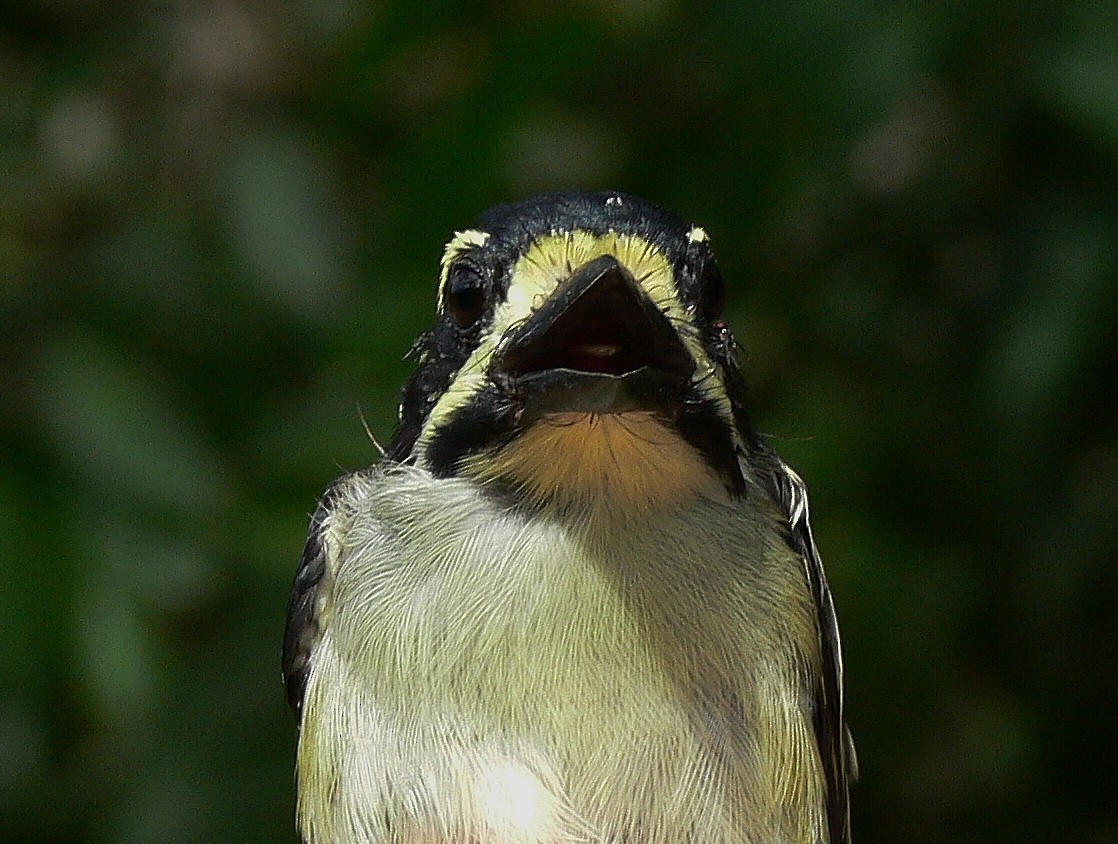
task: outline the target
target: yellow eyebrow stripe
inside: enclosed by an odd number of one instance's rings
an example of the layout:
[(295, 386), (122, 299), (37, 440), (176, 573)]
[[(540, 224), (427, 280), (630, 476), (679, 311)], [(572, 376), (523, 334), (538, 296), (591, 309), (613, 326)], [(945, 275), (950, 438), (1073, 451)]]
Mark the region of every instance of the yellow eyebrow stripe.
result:
[(490, 237), (490, 233), (475, 229), (469, 229), (460, 232), (456, 232), (453, 238), (447, 243), (440, 264), (440, 276), (436, 306), (436, 311), (441, 312), (445, 305), (446, 286), (450, 266), (460, 255), (472, 249), (483, 247), (488, 241)]

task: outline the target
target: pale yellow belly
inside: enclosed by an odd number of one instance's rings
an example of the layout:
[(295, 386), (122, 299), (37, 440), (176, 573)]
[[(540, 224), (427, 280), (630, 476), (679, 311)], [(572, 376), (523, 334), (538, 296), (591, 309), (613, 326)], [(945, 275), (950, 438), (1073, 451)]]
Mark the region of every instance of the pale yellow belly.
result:
[[(355, 538), (339, 570), (332, 620), (314, 656), (299, 750), (300, 823), (312, 844), (364, 842), (473, 842), (493, 844), (560, 842), (813, 842), (822, 836), (822, 781), (801, 689), (804, 655), (792, 644), (811, 624), (810, 608), (791, 555), (759, 563), (788, 567), (759, 595), (751, 591), (733, 546), (750, 542), (757, 525), (729, 523), (730, 507), (710, 503), (715, 512), (685, 514), (625, 536), (577, 534), (563, 525), (479, 510), (464, 497), (460, 513), (444, 489), (439, 527), (397, 521), (383, 505), (372, 520), (384, 530)], [(717, 524), (721, 551), (697, 555), (712, 544), (696, 525)]]

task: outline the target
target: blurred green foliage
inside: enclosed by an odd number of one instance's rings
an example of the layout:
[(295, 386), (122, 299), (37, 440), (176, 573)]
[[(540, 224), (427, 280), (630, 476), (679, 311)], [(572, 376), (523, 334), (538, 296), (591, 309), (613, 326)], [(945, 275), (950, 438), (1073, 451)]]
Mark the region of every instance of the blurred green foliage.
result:
[(280, 692), (278, 653), (288, 587), (314, 500), (333, 475), (376, 459), (361, 418), (380, 439), (391, 434), (405, 350), (432, 315), (435, 267), (444, 240), (490, 203), (553, 187), (619, 187), (659, 201), (708, 228), (730, 281), (731, 319), (744, 343), (757, 423), (813, 485), (816, 529), (837, 597), (847, 646), (849, 712), (863, 769), (853, 800), (858, 842), (1109, 842), (1118, 840), (1115, 703), (1118, 693), (1118, 429), (1113, 325), (1118, 317), (1118, 4), (1076, 0), (1062, 3), (680, 2), (404, 2), (218, 0), (113, 4), (84, 0), (27, 0), (0, 8), (0, 825), (0, 839), (16, 842), (291, 842), (293, 725)]

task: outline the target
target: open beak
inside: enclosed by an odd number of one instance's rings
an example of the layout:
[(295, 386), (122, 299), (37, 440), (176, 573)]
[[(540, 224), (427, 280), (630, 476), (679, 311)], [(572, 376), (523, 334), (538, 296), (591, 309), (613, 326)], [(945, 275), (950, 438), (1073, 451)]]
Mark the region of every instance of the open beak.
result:
[(495, 359), (495, 370), (512, 378), (530, 416), (566, 411), (617, 413), (633, 410), (665, 410), (696, 368), (673, 325), (648, 297), (632, 276), (613, 256), (603, 255), (578, 268), (532, 316), (507, 337)]

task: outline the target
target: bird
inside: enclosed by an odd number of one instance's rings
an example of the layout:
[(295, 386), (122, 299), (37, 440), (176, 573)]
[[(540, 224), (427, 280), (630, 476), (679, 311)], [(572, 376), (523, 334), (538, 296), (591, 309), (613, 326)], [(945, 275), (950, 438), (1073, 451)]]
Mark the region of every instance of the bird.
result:
[(494, 206), (449, 240), (439, 266), (436, 319), (410, 349), (414, 369), (401, 389), (398, 428), (378, 461), (331, 482), (313, 515), (288, 605), (282, 659), (287, 698), (298, 720), (295, 823), (305, 844), (607, 844), (847, 844), (850, 840), (849, 786), (857, 769), (844, 711), (842, 651), (832, 594), (811, 532), (806, 485), (751, 426), (739, 345), (722, 315), (726, 286), (705, 230), (646, 200), (618, 191), (561, 191)]

